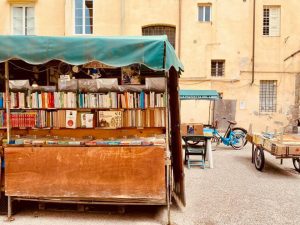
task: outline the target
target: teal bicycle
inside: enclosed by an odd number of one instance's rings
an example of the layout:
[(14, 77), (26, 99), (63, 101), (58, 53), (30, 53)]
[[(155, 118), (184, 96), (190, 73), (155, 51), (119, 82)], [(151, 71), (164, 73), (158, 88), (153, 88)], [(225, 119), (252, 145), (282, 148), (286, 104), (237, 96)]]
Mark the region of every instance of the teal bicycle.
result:
[[(230, 146), (235, 149), (238, 150), (242, 149), (247, 143), (246, 137), (247, 135), (247, 130), (243, 128), (239, 127), (232, 127), (237, 124), (235, 121), (226, 120), (229, 123), (226, 131), (222, 137), (221, 135), (216, 128), (217, 126), (217, 121), (215, 124), (212, 128), (213, 129), (212, 133), (213, 135), (212, 142), (215, 142), (218, 146), (221, 142), (222, 143), (227, 146)], [(227, 118), (222, 118), (225, 119)]]

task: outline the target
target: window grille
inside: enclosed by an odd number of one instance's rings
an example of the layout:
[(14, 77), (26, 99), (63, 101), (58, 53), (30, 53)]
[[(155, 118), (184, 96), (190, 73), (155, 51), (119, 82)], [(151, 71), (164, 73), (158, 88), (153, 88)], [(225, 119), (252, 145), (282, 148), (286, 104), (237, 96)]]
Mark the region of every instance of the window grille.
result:
[(224, 76), (225, 66), (225, 60), (212, 60), (211, 63), (211, 76)]
[(277, 99), (277, 81), (275, 80), (261, 80), (260, 83), (260, 101), (259, 108), (260, 112), (276, 112), (276, 108), (277, 104), (276, 105)]
[(264, 6), (263, 11), (263, 35), (266, 36), (279, 36), (280, 34), (280, 6)]

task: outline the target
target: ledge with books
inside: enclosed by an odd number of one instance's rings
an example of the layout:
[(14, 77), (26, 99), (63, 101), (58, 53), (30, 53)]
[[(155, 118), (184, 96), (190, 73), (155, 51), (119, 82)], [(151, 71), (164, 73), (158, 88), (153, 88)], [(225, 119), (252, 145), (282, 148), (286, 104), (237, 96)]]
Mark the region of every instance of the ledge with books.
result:
[(119, 138), (100, 139), (89, 136), (84, 138), (66, 137), (54, 136), (48, 135), (46, 136), (28, 135), (21, 136), (21, 135), (12, 136), (9, 144), (7, 143), (7, 139), (4, 138), (2, 141), (5, 146), (45, 146), (43, 147), (50, 146), (68, 146), (72, 145), (77, 146), (162, 146), (164, 147), (166, 143), (165, 140), (165, 134), (160, 134), (162, 135), (158, 135), (146, 137), (137, 137), (139, 136), (131, 137), (126, 136)]

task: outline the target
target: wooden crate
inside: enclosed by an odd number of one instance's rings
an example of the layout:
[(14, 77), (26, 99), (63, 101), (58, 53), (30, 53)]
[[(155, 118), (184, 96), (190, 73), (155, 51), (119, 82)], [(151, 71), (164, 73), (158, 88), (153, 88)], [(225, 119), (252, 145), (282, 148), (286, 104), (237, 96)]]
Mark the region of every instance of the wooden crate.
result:
[(5, 147), (6, 168), (5, 173), (5, 193), (9, 196), (15, 196), (35, 198), (52, 198), (65, 199), (72, 198), (84, 200), (92, 200), (122, 202), (147, 202), (155, 204), (166, 204), (165, 157), (165, 148), (156, 146), (124, 147), (116, 147)]

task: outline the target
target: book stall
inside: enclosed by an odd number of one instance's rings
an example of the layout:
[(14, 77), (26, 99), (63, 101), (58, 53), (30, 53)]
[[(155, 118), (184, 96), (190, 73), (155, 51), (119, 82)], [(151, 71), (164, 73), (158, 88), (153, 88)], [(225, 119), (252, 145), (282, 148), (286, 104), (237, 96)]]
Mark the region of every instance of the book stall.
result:
[(15, 200), (75, 203), (79, 204), (154, 205), (166, 205), (168, 209), (168, 219), (170, 223), (170, 210), (171, 198), (185, 204), (180, 128), (178, 81), (179, 73), (183, 68), (166, 36), (132, 37), (59, 37), (0, 36), (0, 84), (0, 137), (2, 149), (2, 190), (8, 198), (8, 217), (11, 218), (11, 204)]

